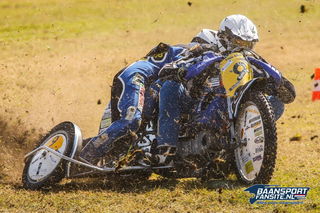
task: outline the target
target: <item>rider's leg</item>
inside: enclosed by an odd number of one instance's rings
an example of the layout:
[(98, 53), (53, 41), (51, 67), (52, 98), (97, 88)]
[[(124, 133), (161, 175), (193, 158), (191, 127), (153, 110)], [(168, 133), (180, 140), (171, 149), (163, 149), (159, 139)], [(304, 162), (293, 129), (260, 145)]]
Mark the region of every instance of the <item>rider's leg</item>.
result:
[(183, 85), (174, 81), (166, 81), (163, 85), (160, 91), (159, 110), (158, 125), (157, 148), (154, 154), (156, 158), (155, 158), (158, 164), (165, 164), (171, 161), (170, 157), (175, 155), (176, 149), (176, 144), (178, 139), (179, 131), (179, 126), (180, 114), (185, 111), (191, 109), (190, 104), (192, 101), (192, 99), (186, 95), (186, 91)]
[(178, 139), (179, 129), (179, 122), (181, 113), (182, 113), (187, 105), (191, 102), (186, 95), (186, 91), (183, 85), (174, 81), (166, 81), (162, 87), (160, 91), (159, 105), (158, 128), (158, 137), (157, 135), (158, 146), (162, 146), (166, 145), (175, 146)]
[(110, 126), (112, 118), (111, 104), (110, 101), (106, 108), (101, 119), (99, 129), (98, 135), (99, 134), (106, 130), (108, 126)]
[(146, 89), (144, 106), (143, 111), (143, 119), (147, 121), (150, 121), (154, 119), (155, 118), (157, 119), (158, 114), (159, 110), (159, 95), (161, 87), (164, 82), (160, 80), (157, 80), (157, 81), (153, 83)]
[(117, 146), (121, 146), (121, 144), (116, 144), (116, 141), (121, 138), (128, 135), (130, 132), (134, 132), (138, 130), (141, 123), (141, 116), (144, 102), (145, 82), (146, 81), (144, 76), (133, 71), (130, 75), (119, 75), (118, 79), (122, 82), (123, 90), (117, 106), (120, 113), (120, 119), (114, 122), (105, 130), (91, 140), (83, 149), (80, 154), (80, 158), (90, 163), (95, 163), (97, 158), (101, 157), (110, 152)]

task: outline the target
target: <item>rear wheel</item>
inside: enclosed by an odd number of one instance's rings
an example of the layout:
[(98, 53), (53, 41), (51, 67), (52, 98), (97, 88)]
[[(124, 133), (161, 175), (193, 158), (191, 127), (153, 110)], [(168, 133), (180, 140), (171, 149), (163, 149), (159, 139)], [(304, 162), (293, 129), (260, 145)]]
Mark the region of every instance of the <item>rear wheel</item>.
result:
[[(34, 190), (42, 187), (51, 185), (59, 182), (65, 175), (66, 161), (46, 150), (43, 149), (38, 151), (28, 158), (25, 164), (22, 176), (22, 181), (25, 188)], [(39, 146), (46, 146), (64, 155), (69, 156), (72, 146), (74, 139), (74, 125), (70, 122), (63, 122), (54, 127), (39, 143)]]
[(241, 146), (235, 149), (234, 154), (235, 154), (236, 174), (239, 180), (247, 184), (260, 183), (268, 183), (272, 177), (275, 165), (277, 146), (277, 135), (274, 114), (271, 105), (261, 92), (254, 93), (249, 93), (243, 98), (237, 118), (235, 126), (235, 132), (237, 141), (241, 142)]

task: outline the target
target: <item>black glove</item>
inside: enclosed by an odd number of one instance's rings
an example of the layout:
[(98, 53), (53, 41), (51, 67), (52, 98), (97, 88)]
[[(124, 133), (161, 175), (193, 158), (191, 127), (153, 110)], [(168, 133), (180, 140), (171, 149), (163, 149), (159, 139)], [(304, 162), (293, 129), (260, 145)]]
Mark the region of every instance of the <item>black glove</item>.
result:
[(291, 103), (295, 100), (296, 94), (295, 89), (293, 84), (284, 77), (282, 77), (282, 81), (280, 86), (277, 90), (277, 96), (283, 103), (287, 104)]
[(159, 79), (164, 80), (173, 80), (179, 82), (185, 82), (184, 76), (186, 75), (186, 70), (184, 68), (180, 68), (172, 66), (170, 64), (165, 66), (160, 70), (159, 75)]
[(296, 94), (295, 90), (294, 85), (290, 82), (284, 77), (282, 76), (281, 82), (279, 86), (276, 86), (272, 79), (269, 79), (267, 83), (266, 89), (266, 93), (269, 95), (272, 95), (278, 97), (280, 101), (284, 103), (284, 104), (288, 104), (294, 101)]

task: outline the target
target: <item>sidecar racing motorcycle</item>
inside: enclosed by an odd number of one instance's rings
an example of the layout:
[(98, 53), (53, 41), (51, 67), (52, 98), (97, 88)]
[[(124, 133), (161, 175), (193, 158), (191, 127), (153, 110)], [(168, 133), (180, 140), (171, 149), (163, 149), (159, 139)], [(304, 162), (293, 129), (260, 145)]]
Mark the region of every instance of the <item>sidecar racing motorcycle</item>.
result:
[[(179, 178), (194, 177), (206, 180), (212, 178), (225, 178), (231, 173), (235, 173), (239, 181), (246, 184), (261, 183), (267, 184), (272, 177), (276, 161), (277, 151), (277, 132), (274, 111), (267, 97), (275, 81), (269, 81), (271, 75), (275, 79), (281, 79), (282, 82), (276, 93), (285, 104), (294, 101), (295, 95), (287, 88), (293, 88), (292, 84), (283, 77), (280, 73), (257, 54), (252, 52), (247, 57), (253, 71), (253, 76), (242, 86), (238, 87), (233, 96), (227, 98), (229, 120), (230, 124), (226, 135), (217, 135), (215, 131), (205, 130), (200, 130), (194, 135), (182, 128), (177, 145), (177, 157), (172, 165), (162, 166), (153, 166), (143, 163), (144, 153), (152, 148), (155, 138), (157, 120), (149, 121), (142, 124), (139, 130), (133, 137), (120, 139), (125, 141), (121, 151), (115, 156), (104, 156), (97, 165), (91, 165), (79, 160), (79, 154), (84, 144), (80, 128), (75, 124), (69, 121), (58, 124), (41, 140), (36, 148), (25, 156), (25, 165), (22, 176), (23, 186), (28, 189), (37, 189), (57, 183), (64, 178), (96, 177), (101, 176), (129, 182), (148, 179), (153, 172), (168, 178)], [(233, 60), (229, 58), (226, 64), (231, 64)]]

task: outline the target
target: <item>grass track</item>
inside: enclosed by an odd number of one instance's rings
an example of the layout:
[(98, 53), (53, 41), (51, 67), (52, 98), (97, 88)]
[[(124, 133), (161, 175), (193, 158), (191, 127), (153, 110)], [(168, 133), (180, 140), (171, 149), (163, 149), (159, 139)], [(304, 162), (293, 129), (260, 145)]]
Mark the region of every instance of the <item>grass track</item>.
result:
[[(0, 173), (6, 175), (0, 179), (0, 211), (21, 212), (101, 211), (110, 212), (188, 212), (249, 212), (293, 212), (320, 211), (320, 135), (319, 129), (320, 123), (319, 102), (311, 103), (310, 98), (312, 83), (310, 77), (315, 67), (319, 67), (320, 31), (320, 2), (315, 0), (305, 1), (286, 1), (230, 0), (224, 1), (194, 0), (190, 8), (184, 0), (166, 0), (158, 1), (136, 0), (91, 0), (72, 0), (68, 1), (56, 0), (43, 1), (37, 0), (0, 1), (0, 144), (4, 151), (0, 158)], [(285, 114), (278, 122), (279, 148), (276, 170), (271, 183), (286, 186), (308, 186), (312, 188), (304, 205), (250, 205), (248, 201), (250, 195), (242, 191), (247, 187), (237, 185), (233, 180), (225, 181), (214, 181), (204, 184), (194, 179), (175, 180), (166, 180), (156, 177), (144, 184), (127, 188), (115, 187), (100, 180), (66, 181), (55, 189), (39, 192), (32, 192), (21, 189), (20, 182), (23, 155), (35, 142), (37, 135), (46, 131), (59, 122), (66, 120), (75, 121), (82, 129), (86, 137), (96, 133), (101, 114), (108, 100), (112, 77), (118, 70), (142, 56), (157, 43), (162, 41), (173, 44), (186, 43), (202, 28), (216, 28), (222, 18), (233, 13), (240, 13), (249, 16), (258, 26), (261, 40), (256, 50), (284, 73), (296, 86), (298, 97), (294, 103), (287, 106)], [(302, 140), (290, 142), (289, 138), (298, 133), (302, 135)], [(306, 13), (299, 13), (301, 4), (306, 6)], [(103, 102), (100, 106), (96, 103), (99, 99)], [(311, 140), (314, 135), (319, 137)]]

